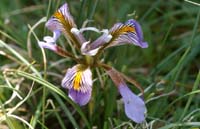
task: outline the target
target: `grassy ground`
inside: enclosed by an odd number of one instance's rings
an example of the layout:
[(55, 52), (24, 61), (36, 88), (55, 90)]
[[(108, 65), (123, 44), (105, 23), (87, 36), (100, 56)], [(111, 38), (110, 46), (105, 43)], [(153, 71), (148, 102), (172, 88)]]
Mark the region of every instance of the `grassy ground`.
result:
[[(144, 129), (196, 129), (200, 128), (200, 70), (200, 28), (199, 30), (200, 5), (188, 1), (176, 0), (108, 0), (67, 0), (70, 7), (70, 11), (80, 28), (85, 20), (94, 20), (87, 26), (95, 26), (99, 28), (109, 28), (116, 22), (124, 22), (129, 19), (133, 18), (138, 20), (142, 27), (145, 39), (149, 44), (148, 49), (142, 49), (138, 47), (129, 45), (111, 48), (107, 50), (102, 58), (107, 63), (113, 66), (120, 71), (139, 82), (145, 90), (145, 94), (144, 98), (147, 106), (147, 114), (146, 121), (142, 124), (136, 124), (128, 119), (125, 115), (120, 95), (111, 80), (104, 74), (102, 69), (97, 69), (93, 71), (94, 80), (92, 101), (86, 106), (80, 107), (73, 103), (67, 96), (67, 91), (60, 86), (61, 81), (67, 69), (73, 66), (76, 63), (69, 59), (61, 57), (48, 50), (42, 51), (38, 46), (33, 31), (40, 40), (47, 34), (51, 34), (44, 26), (45, 17), (49, 17), (65, 0), (60, 0), (1, 0), (0, 9), (0, 129), (29, 129), (33, 128), (40, 129), (69, 129), (73, 128), (114, 129)], [(63, 37), (59, 40), (59, 44), (69, 50), (72, 49)], [(140, 92), (130, 84), (129, 85), (136, 94)], [(36, 23), (40, 23), (35, 29), (34, 26)]]

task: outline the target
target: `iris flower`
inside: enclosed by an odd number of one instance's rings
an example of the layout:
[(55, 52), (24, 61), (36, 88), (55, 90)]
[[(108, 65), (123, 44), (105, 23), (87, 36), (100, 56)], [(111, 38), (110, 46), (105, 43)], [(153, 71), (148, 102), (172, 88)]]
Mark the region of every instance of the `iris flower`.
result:
[[(71, 68), (68, 69), (62, 81), (62, 87), (68, 89), (68, 93), (70, 98), (76, 103), (82, 106), (87, 104), (90, 100), (92, 91), (92, 73), (91, 69), (95, 67), (103, 68), (113, 81), (118, 89), (121, 95), (124, 102), (126, 116), (137, 123), (142, 123), (145, 119), (145, 104), (143, 100), (138, 96), (133, 93), (128, 87), (125, 81), (128, 79), (119, 72), (110, 66), (103, 63), (99, 59), (102, 52), (108, 48), (120, 45), (130, 44), (144, 48), (148, 47), (148, 43), (143, 41), (143, 35), (142, 30), (138, 22), (133, 19), (131, 19), (124, 23), (117, 23), (112, 26), (110, 30), (106, 29), (100, 30), (94, 27), (87, 27), (79, 29), (75, 23), (73, 18), (70, 13), (67, 3), (66, 3), (60, 7), (46, 23), (45, 25), (53, 34), (53, 36), (44, 36), (43, 41), (39, 41), (38, 43), (40, 47), (49, 49), (60, 55), (64, 57), (69, 57), (78, 63)], [(62, 33), (71, 43), (72, 43), (76, 50), (80, 52), (80, 57), (78, 58), (71, 53), (65, 50), (58, 46), (56, 42)], [(84, 31), (93, 31), (102, 35), (94, 41), (86, 40), (83, 34)]]

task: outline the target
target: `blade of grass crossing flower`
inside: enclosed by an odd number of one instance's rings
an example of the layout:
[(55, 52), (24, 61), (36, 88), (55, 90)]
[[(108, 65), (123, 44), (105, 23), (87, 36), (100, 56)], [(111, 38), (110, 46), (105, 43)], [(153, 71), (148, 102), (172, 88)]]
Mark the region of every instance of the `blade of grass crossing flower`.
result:
[(0, 41), (0, 45), (1, 45), (7, 49), (20, 60), (29, 67), (30, 67), (31, 70), (39, 77), (41, 77), (40, 73), (32, 66), (29, 62), (16, 51), (4, 42), (1, 40)]
[(37, 83), (41, 84), (46, 87), (55, 92), (64, 98), (64, 99), (69, 100), (69, 103), (73, 105), (73, 104), (70, 100), (70, 99), (66, 97), (65, 93), (63, 92), (57, 87), (45, 80), (41, 78), (35, 76), (31, 74), (18, 70), (12, 72), (16, 72), (17, 75), (30, 79), (37, 82)]
[[(35, 25), (34, 24), (32, 28), (29, 24), (28, 26), (30, 30), (29, 33), (27, 40), (28, 38), (27, 43), (27, 45), (29, 56), (32, 57), (31, 42), (30, 38), (31, 34), (33, 34), (37, 41), (37, 42), (39, 41), (35, 33), (34, 34), (34, 30), (37, 26), (46, 21), (46, 17), (44, 17), (38, 21)], [(42, 122), (45, 126), (45, 110), (46, 94), (46, 87), (43, 87), (43, 92), (42, 97), (43, 103), (42, 108), (43, 106), (42, 111)], [(45, 53), (43, 48), (41, 48), (43, 58), (44, 70), (44, 77), (46, 80), (46, 64), (47, 62)]]
[(17, 73), (16, 74), (24, 77), (37, 82), (38, 83), (43, 85), (44, 86), (48, 88), (59, 95), (63, 98), (75, 108), (82, 118), (85, 123), (87, 127), (88, 128), (90, 129), (91, 128), (89, 123), (84, 114), (81, 110), (80, 107), (73, 103), (71, 99), (67, 97), (65, 93), (57, 87), (41, 78), (35, 76), (31, 74), (21, 71), (17, 70), (18, 71), (12, 71)]
[[(34, 29), (42, 23), (46, 21), (46, 17), (41, 18), (32, 28), (29, 24), (28, 26), (30, 30), (29, 33), (27, 40), (28, 38), (27, 43), (27, 47), (29, 51), (28, 51), (30, 58), (32, 55), (31, 46), (31, 42), (30, 38), (31, 34), (33, 34), (37, 41), (38, 42), (39, 40), (34, 32)], [(47, 92), (46, 91), (46, 87), (43, 87), (43, 92), (42, 97), (43, 103), (42, 108), (43, 106), (42, 111), (42, 122), (45, 126), (45, 112), (46, 96)], [(46, 68), (47, 70), (46, 66), (47, 62), (45, 52), (43, 48), (41, 48), (43, 58), (44, 70), (44, 79), (46, 79)]]

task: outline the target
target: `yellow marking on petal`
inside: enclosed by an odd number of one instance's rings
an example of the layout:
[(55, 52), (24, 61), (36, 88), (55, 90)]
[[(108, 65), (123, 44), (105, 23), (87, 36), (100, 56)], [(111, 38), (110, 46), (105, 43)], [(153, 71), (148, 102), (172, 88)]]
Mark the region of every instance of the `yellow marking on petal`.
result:
[(122, 34), (126, 33), (130, 33), (130, 32), (134, 33), (136, 31), (134, 27), (126, 25), (123, 25), (123, 26), (119, 28), (115, 31), (114, 30), (111, 34), (114, 38), (112, 39), (116, 38)]
[(63, 14), (61, 12), (57, 11), (58, 12), (55, 12), (53, 16), (58, 19), (60, 20), (60, 22), (64, 24), (65, 22), (65, 18)]
[(123, 26), (120, 30), (120, 32), (123, 32), (121, 33), (126, 32), (135, 32), (135, 28), (130, 26)]
[(81, 84), (82, 71), (78, 71), (80, 72), (77, 72), (74, 79), (73, 86), (74, 90), (80, 90), (81, 87), (80, 82)]
[(54, 18), (60, 20), (58, 21), (62, 24), (64, 31), (65, 29), (64, 34), (65, 32), (67, 36), (68, 34), (68, 38), (74, 42), (75, 42), (77, 46), (81, 46), (80, 45), (76, 39), (71, 32), (71, 30), (73, 27), (77, 27), (76, 26), (70, 18), (71, 17), (67, 17), (65, 18), (64, 14), (62, 12), (56, 11), (58, 12), (55, 12), (53, 16)]

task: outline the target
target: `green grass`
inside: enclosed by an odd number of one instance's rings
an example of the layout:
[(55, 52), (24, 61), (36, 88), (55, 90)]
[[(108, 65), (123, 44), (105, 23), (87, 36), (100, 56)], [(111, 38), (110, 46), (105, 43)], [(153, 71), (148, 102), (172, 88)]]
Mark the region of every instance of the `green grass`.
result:
[[(141, 124), (136, 124), (126, 117), (120, 95), (112, 82), (102, 69), (93, 69), (93, 75), (94, 83), (92, 97), (90, 103), (83, 107), (78, 106), (68, 98), (66, 89), (60, 88), (61, 81), (64, 76), (67, 69), (73, 66), (75, 62), (67, 58), (63, 58), (48, 50), (41, 50), (37, 44), (37, 40), (41, 40), (44, 36), (52, 33), (44, 27), (45, 17), (49, 18), (61, 4), (65, 2), (64, 0), (54, 0), (44, 1), (34, 0), (30, 1), (26, 0), (2, 0), (0, 6), (0, 129), (6, 127), (13, 129), (68, 129), (73, 128), (88, 129), (119, 129), (123, 128), (132, 129), (196, 129), (200, 128), (200, 62), (200, 6), (198, 0), (189, 1), (173, 0), (125, 0), (67, 0), (70, 10), (79, 28), (87, 20), (91, 20), (87, 26), (94, 26), (100, 29), (106, 28), (110, 28), (117, 22), (124, 22), (129, 19), (133, 18), (139, 21), (142, 27), (145, 40), (150, 44), (146, 50), (132, 45), (128, 45), (110, 48), (104, 52), (102, 59), (126, 75), (138, 81), (145, 91), (144, 97), (147, 108), (147, 114), (146, 121)], [(59, 45), (70, 51), (74, 49), (63, 36), (58, 40)], [(129, 83), (130, 88), (135, 92), (139, 94), (139, 90)], [(89, 38), (93, 33), (86, 33)]]

